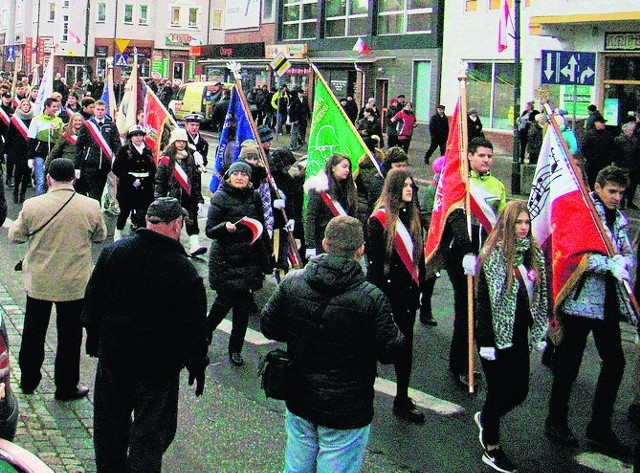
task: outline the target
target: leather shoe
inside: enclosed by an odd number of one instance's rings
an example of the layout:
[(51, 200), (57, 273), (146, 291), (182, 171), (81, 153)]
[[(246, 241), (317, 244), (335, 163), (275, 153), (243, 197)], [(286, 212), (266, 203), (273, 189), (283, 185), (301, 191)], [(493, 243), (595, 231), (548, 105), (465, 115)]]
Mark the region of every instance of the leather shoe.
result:
[(422, 424), (425, 420), (425, 416), (423, 412), (415, 405), (414, 401), (410, 398), (401, 399), (395, 398), (393, 406), (393, 413), (398, 417), (409, 422), (418, 424)]
[(89, 388), (83, 386), (79, 386), (74, 390), (69, 392), (63, 391), (56, 391), (54, 396), (56, 400), (63, 401), (68, 401), (77, 400), (87, 396), (89, 392)]
[(587, 439), (593, 443), (595, 447), (606, 453), (614, 456), (618, 455), (625, 456), (631, 456), (631, 449), (627, 446), (621, 443), (621, 442), (615, 433), (609, 428), (599, 428), (595, 425), (590, 424), (587, 426), (586, 435)]
[(579, 443), (577, 439), (569, 427), (565, 424), (557, 424), (550, 422), (548, 418), (545, 422), (545, 433), (546, 437), (555, 442), (562, 445), (569, 447), (578, 447)]
[(231, 363), (236, 366), (241, 366), (245, 363), (240, 353), (234, 352), (230, 353), (229, 354), (229, 358)]

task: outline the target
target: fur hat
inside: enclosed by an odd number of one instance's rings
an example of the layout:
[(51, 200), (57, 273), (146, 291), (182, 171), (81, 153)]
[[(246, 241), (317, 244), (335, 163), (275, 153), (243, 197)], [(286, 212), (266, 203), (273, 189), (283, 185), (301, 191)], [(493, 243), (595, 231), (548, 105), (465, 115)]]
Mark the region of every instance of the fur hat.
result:
[(243, 160), (248, 158), (259, 159), (259, 153), (258, 146), (255, 140), (244, 140), (241, 145), (241, 149), (239, 153), (239, 160)]
[(176, 128), (170, 133), (169, 146), (177, 141), (183, 141), (188, 142), (188, 139), (186, 130), (182, 128)]

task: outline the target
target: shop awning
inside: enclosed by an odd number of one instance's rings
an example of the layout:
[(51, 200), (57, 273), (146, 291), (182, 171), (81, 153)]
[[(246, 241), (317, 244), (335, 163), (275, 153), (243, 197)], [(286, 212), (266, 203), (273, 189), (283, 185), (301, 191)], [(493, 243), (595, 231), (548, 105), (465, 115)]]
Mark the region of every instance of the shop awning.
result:
[(529, 32), (531, 35), (544, 36), (550, 36), (554, 27), (579, 26), (597, 26), (604, 23), (621, 24), (637, 30), (637, 25), (640, 20), (640, 11), (628, 11), (626, 12), (596, 13), (557, 15), (535, 16), (531, 17), (529, 24)]

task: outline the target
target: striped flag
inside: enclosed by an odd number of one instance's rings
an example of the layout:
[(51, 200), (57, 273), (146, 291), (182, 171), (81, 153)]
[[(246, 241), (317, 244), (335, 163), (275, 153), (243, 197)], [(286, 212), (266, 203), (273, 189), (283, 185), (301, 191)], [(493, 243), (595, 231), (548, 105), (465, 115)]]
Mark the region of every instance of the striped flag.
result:
[(508, 0), (503, 0), (502, 5), (500, 10), (498, 30), (498, 52), (504, 51), (508, 46), (508, 36), (507, 32), (510, 15)]
[(244, 216), (239, 221), (235, 223), (236, 225), (240, 224), (246, 226), (251, 230), (252, 234), (252, 238), (251, 245), (262, 235), (263, 231), (263, 226), (261, 222), (255, 219)]
[(68, 37), (69, 41), (78, 44), (82, 44), (82, 42), (80, 38), (76, 33), (71, 30), (69, 30), (68, 33)]

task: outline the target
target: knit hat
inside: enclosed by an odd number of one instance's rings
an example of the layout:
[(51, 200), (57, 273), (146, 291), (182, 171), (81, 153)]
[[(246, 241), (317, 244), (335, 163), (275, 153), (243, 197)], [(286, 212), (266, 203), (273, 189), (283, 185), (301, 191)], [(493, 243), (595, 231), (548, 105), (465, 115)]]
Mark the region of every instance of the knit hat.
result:
[(261, 143), (267, 142), (273, 140), (273, 135), (272, 131), (268, 126), (264, 125), (263, 125), (258, 128), (258, 131)]
[(170, 133), (169, 146), (177, 141), (181, 141), (188, 142), (188, 139), (186, 130), (182, 128), (176, 128)]
[(160, 197), (151, 203), (146, 213), (146, 219), (152, 223), (167, 223), (172, 221), (181, 216), (188, 216), (188, 212), (182, 207), (177, 199), (172, 197)]
[(239, 153), (239, 160), (250, 159), (259, 159), (259, 153), (258, 146), (255, 140), (244, 140), (241, 145), (241, 149)]
[(432, 164), (432, 169), (435, 174), (440, 174), (442, 171), (444, 167), (446, 158), (445, 156), (439, 156)]
[(252, 175), (252, 171), (251, 166), (246, 163), (242, 161), (237, 161), (232, 163), (228, 170), (226, 171), (225, 175), (225, 179), (229, 178), (234, 172), (241, 172), (246, 174), (250, 179)]
[(53, 160), (49, 166), (48, 171), (49, 176), (54, 180), (58, 182), (68, 182), (72, 181), (75, 177), (75, 173), (74, 162), (69, 159), (63, 158), (59, 158)]
[(296, 160), (293, 154), (290, 149), (286, 147), (282, 147), (271, 151), (269, 157), (269, 164), (272, 172), (280, 171), (289, 165), (292, 165)]

